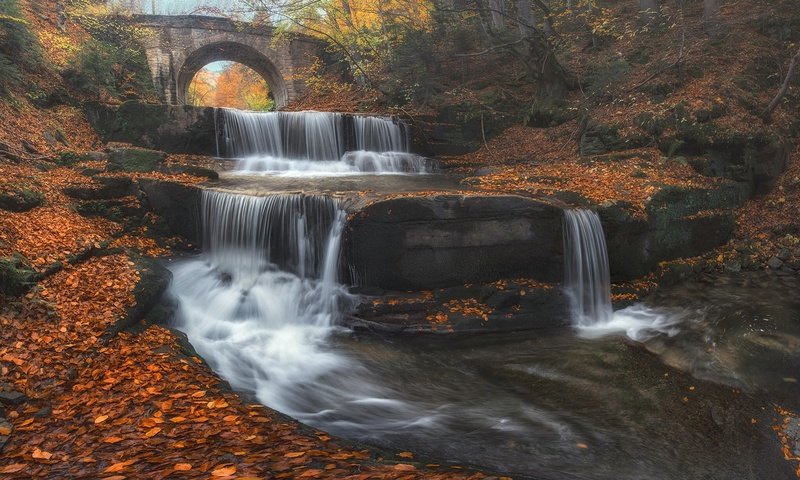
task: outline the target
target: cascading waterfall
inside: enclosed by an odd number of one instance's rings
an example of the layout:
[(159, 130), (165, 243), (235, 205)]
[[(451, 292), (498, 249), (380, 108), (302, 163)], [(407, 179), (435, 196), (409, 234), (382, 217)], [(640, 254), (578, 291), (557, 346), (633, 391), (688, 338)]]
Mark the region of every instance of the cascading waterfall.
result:
[(565, 269), (565, 288), (570, 301), (572, 319), (575, 326), (586, 327), (609, 322), (613, 315), (611, 300), (609, 267), (607, 249), (603, 230), (597, 213), (587, 209), (577, 209), (564, 211), (564, 247)]
[(409, 153), (409, 141), (405, 125), (395, 119), (383, 117), (357, 116), (330, 112), (249, 112), (230, 109), (218, 109), (219, 116), (217, 137), (224, 139), (225, 155), (238, 160), (237, 170), (244, 173), (267, 173), (340, 174), (367, 173), (426, 173), (433, 170), (431, 160)]
[(279, 195), (259, 197), (204, 191), (202, 199), (203, 256), (174, 264), (171, 292), (179, 301), (176, 326), (186, 333), (192, 344), (217, 372), (238, 389), (254, 392), (262, 403), (309, 423), (332, 426), (339, 424), (358, 425), (356, 418), (374, 418), (373, 423), (364, 426), (365, 433), (379, 425), (385, 430), (392, 430), (417, 419), (415, 410), (405, 409), (403, 403), (389, 398), (390, 393), (381, 389), (363, 366), (333, 350), (330, 344), (337, 322), (356, 300), (338, 280), (342, 232), (346, 216), (337, 201), (325, 196)]
[(678, 332), (677, 326), (686, 316), (684, 312), (655, 310), (642, 304), (636, 304), (616, 312), (613, 311), (610, 290), (610, 273), (606, 241), (600, 219), (596, 212), (586, 209), (575, 209), (564, 211), (564, 231), (565, 289), (569, 299), (572, 321), (584, 337), (596, 337), (623, 333), (633, 340), (645, 341), (659, 334), (674, 335)]
[(377, 152), (407, 152), (409, 149), (409, 142), (404, 128), (390, 118), (361, 116), (354, 116), (353, 120), (355, 128), (356, 145), (358, 150)]

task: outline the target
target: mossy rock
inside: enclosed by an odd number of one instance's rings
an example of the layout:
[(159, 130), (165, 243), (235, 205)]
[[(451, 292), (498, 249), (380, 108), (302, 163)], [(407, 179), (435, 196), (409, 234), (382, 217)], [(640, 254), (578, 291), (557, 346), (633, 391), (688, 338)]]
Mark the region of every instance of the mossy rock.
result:
[(42, 205), (44, 202), (44, 195), (40, 192), (27, 188), (0, 192), (0, 209), (15, 212), (25, 212)]
[(28, 290), (32, 284), (32, 279), (34, 272), (30, 264), (25, 257), (20, 254), (13, 254), (12, 256), (0, 258), (0, 294), (11, 295), (18, 295)]
[(594, 121), (590, 121), (579, 143), (579, 153), (582, 155), (595, 155), (604, 154), (609, 152), (629, 150), (642, 147), (648, 145), (652, 140), (645, 136), (640, 136), (624, 137), (620, 135), (621, 125), (602, 124)]
[(710, 189), (691, 188), (675, 186), (665, 186), (653, 195), (647, 206), (648, 220), (655, 227), (663, 227), (665, 223), (675, 219), (693, 215), (706, 210), (735, 209), (741, 207), (744, 203), (748, 196), (746, 185), (731, 183), (716, 188)]
[(133, 183), (131, 178), (127, 177), (113, 177), (95, 176), (93, 179), (93, 184), (88, 186), (82, 185), (73, 185), (65, 187), (63, 190), (66, 195), (72, 198), (83, 200), (97, 200), (121, 198), (129, 195), (133, 193)]
[(163, 163), (167, 156), (164, 152), (153, 150), (134, 148), (112, 148), (109, 152), (109, 171), (119, 171), (145, 173), (152, 172), (159, 168)]

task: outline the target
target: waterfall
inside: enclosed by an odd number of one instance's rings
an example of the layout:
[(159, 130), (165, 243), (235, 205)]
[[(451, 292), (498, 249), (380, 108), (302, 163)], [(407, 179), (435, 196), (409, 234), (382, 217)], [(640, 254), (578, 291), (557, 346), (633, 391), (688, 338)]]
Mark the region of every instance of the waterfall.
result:
[(218, 109), (220, 119), (217, 123), (217, 137), (223, 139), (224, 155), (238, 160), (237, 171), (247, 173), (288, 174), (294, 172), (325, 174), (381, 173), (426, 173), (432, 170), (431, 160), (409, 153), (408, 128), (397, 119), (385, 117), (361, 116), (327, 112), (249, 112), (230, 109)]
[(613, 316), (610, 291), (610, 276), (607, 249), (601, 222), (596, 212), (585, 209), (577, 209), (564, 211), (564, 223), (565, 288), (570, 301), (572, 319), (575, 326), (586, 327), (598, 324), (607, 324)]
[(333, 327), (355, 300), (339, 282), (339, 262), (342, 233), (346, 215), (335, 200), (323, 196), (283, 195), (256, 197), (204, 191), (202, 201), (203, 253), (201, 257), (180, 262), (171, 267), (174, 277), (171, 292), (179, 301), (177, 327), (186, 333), (195, 348), (222, 376), (237, 388), (256, 392), (262, 402), (282, 411), (299, 416), (316, 410), (303, 390), (335, 370), (351, 368), (348, 359), (332, 353), (325, 347)]
[(355, 127), (356, 146), (358, 150), (377, 152), (407, 152), (409, 143), (404, 126), (390, 118), (380, 117), (357, 116), (353, 117)]

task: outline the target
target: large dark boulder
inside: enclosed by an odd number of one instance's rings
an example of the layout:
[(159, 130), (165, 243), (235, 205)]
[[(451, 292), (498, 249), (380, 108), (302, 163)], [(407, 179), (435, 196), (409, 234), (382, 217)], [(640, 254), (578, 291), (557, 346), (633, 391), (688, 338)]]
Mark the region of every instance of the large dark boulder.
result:
[(43, 194), (29, 188), (17, 188), (19, 189), (7, 190), (0, 192), (0, 209), (15, 212), (25, 212), (42, 205), (45, 199)]
[(732, 237), (735, 227), (736, 211), (744, 202), (748, 194), (748, 185), (730, 182), (714, 188), (664, 187), (653, 195), (646, 205), (645, 216), (633, 214), (632, 205), (621, 202), (604, 204), (598, 210), (607, 240), (611, 273), (614, 280), (628, 280), (643, 276), (653, 270), (660, 262), (680, 258), (688, 258), (702, 254), (726, 243)]
[(66, 195), (72, 198), (82, 200), (107, 200), (121, 198), (133, 194), (133, 183), (131, 178), (127, 177), (113, 177), (95, 176), (91, 185), (71, 185), (64, 188), (63, 190)]
[(119, 171), (143, 173), (152, 172), (158, 169), (162, 166), (167, 156), (165, 152), (140, 148), (115, 147), (109, 149), (109, 159), (108, 170), (113, 171)]
[(359, 284), (395, 290), (419, 290), (493, 280), (506, 277), (529, 277), (544, 281), (560, 281), (562, 274), (562, 213), (560, 209), (533, 199), (516, 196), (454, 196), (442, 196), (401, 198), (378, 202), (356, 213), (348, 226), (345, 241), (346, 256)]
[(215, 110), (209, 107), (175, 106), (156, 104), (148, 104), (131, 101), (117, 106), (91, 102), (86, 104), (87, 117), (104, 142), (122, 142), (146, 148), (156, 149), (171, 153), (188, 153), (206, 155), (217, 155), (217, 144), (215, 122)]
[(201, 188), (170, 182), (151, 180), (139, 180), (140, 189), (145, 193), (146, 200), (150, 208), (164, 219), (171, 233), (182, 237), (195, 244), (200, 244), (201, 238), (201, 227), (200, 223), (201, 215)]

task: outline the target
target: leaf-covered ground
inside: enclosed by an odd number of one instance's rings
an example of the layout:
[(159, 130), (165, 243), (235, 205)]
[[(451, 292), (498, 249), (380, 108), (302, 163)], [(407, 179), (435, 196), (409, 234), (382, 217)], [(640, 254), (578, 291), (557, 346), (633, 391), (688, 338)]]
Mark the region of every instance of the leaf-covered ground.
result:
[[(30, 165), (0, 162), (0, 191), (16, 187), (22, 180), (45, 193), (45, 204), (23, 213), (3, 212), (0, 216), (0, 257), (21, 252), (39, 272), (96, 244), (107, 241), (109, 254), (92, 256), (53, 274), (21, 297), (5, 297), (0, 308), (0, 388), (25, 394), (28, 401), (4, 409), (11, 426), (10, 439), (0, 458), (0, 474), (5, 478), (252, 478), (487, 478), (480, 474), (416, 464), (412, 453), (383, 454), (336, 441), (324, 433), (313, 431), (235, 394), (197, 357), (184, 353), (186, 344), (172, 331), (154, 325), (138, 335), (123, 333), (107, 341), (103, 335), (134, 303), (133, 291), (139, 278), (135, 261), (136, 254), (163, 255), (169, 252), (146, 234), (147, 228), (122, 233), (123, 226), (110, 220), (81, 217), (60, 188), (91, 181), (80, 174), (81, 169), (103, 167), (100, 161), (42, 171)], [(149, 174), (156, 177), (187, 182), (200, 181), (198, 177)]]

